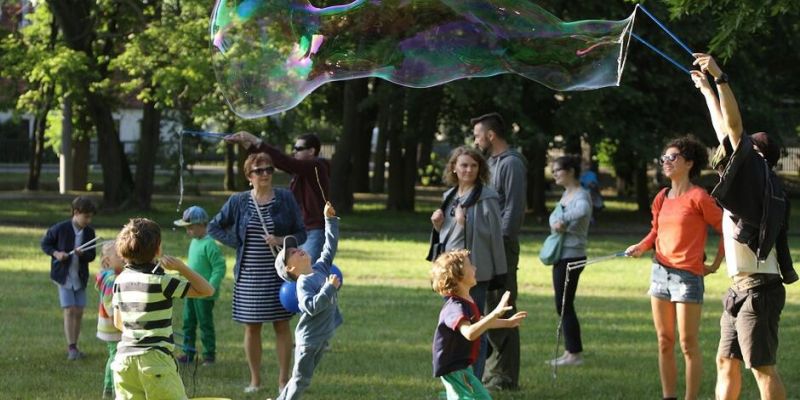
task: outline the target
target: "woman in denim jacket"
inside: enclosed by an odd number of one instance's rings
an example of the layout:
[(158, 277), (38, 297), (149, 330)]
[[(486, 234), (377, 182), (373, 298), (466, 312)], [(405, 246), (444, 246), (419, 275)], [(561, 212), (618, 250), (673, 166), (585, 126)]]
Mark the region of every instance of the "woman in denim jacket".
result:
[(279, 367), (278, 385), (281, 390), (290, 377), (292, 342), (290, 326), (291, 313), (283, 308), (279, 300), (279, 292), (283, 281), (277, 275), (274, 268), (274, 260), (284, 236), (294, 235), (300, 244), (305, 241), (306, 235), (300, 209), (290, 191), (272, 187), (272, 176), (275, 169), (268, 153), (252, 153), (244, 162), (244, 172), (253, 189), (232, 195), (209, 224), (209, 233), (214, 239), (236, 249), (236, 261), (234, 269), (233, 320), (245, 324), (244, 347), (251, 375), (250, 383), (245, 389), (246, 394), (258, 391), (261, 387), (260, 367), (262, 354), (261, 329), (263, 323), (272, 322), (276, 337), (276, 349)]

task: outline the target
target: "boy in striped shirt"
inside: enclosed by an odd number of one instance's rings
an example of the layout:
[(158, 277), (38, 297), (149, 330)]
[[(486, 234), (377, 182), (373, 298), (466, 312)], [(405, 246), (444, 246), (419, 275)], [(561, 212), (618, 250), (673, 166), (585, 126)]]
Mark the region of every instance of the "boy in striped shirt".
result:
[[(114, 324), (123, 332), (113, 364), (115, 391), (118, 399), (186, 399), (185, 389), (177, 370), (177, 366), (172, 353), (174, 348), (172, 324), (172, 298), (205, 297), (214, 295), (214, 289), (208, 282), (177, 258), (161, 255), (161, 237), (159, 224), (145, 218), (133, 218), (119, 233), (116, 240), (117, 252), (126, 261), (125, 269), (115, 281), (112, 300)], [(165, 269), (176, 271), (182, 276), (165, 274)]]

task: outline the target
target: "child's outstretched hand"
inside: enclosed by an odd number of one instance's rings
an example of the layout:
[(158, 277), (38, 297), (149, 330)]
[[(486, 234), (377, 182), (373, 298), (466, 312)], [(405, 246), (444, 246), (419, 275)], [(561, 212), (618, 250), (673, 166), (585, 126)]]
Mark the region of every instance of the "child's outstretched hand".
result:
[(522, 320), (526, 318), (528, 314), (526, 311), (520, 311), (515, 314), (507, 319), (499, 319), (498, 321), (502, 323), (504, 328), (512, 328), (517, 327), (521, 324)]
[(336, 213), (334, 208), (331, 203), (331, 202), (327, 201), (325, 205), (324, 210), (324, 214), (326, 218), (331, 218), (336, 217)]
[(337, 289), (340, 287), (341, 283), (337, 275), (331, 273), (327, 279), (327, 283), (331, 284), (332, 285)]
[(182, 267), (186, 267), (185, 263), (179, 259), (171, 256), (163, 255), (160, 259), (160, 264), (164, 269), (168, 270), (179, 271)]
[(490, 317), (499, 318), (503, 316), (504, 314), (512, 309), (512, 306), (509, 306), (508, 303), (510, 296), (510, 291), (506, 291), (503, 295), (500, 301), (494, 310), (490, 313)]

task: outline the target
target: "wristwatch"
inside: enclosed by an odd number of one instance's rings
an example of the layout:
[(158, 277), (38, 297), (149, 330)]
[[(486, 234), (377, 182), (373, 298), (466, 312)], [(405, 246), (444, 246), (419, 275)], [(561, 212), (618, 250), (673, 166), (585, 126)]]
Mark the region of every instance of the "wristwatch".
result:
[(724, 84), (729, 82), (728, 80), (728, 76), (726, 73), (722, 73), (720, 76), (715, 78), (714, 80), (715, 84), (719, 85), (720, 84)]

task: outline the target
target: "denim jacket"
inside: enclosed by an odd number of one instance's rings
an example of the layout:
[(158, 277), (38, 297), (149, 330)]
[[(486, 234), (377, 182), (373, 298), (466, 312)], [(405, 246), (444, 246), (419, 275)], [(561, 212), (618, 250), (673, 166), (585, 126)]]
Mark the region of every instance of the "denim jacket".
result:
[[(230, 197), (216, 216), (209, 222), (208, 233), (215, 239), (228, 246), (236, 249), (236, 261), (234, 267), (234, 279), (237, 280), (245, 243), (247, 223), (253, 215), (248, 206), (251, 194), (250, 190), (234, 194)], [(276, 236), (282, 236), (291, 235), (295, 236), (299, 244), (305, 243), (306, 237), (305, 229), (300, 209), (291, 192), (285, 189), (275, 188), (273, 202), (269, 209), (274, 226), (274, 231), (270, 233)]]

